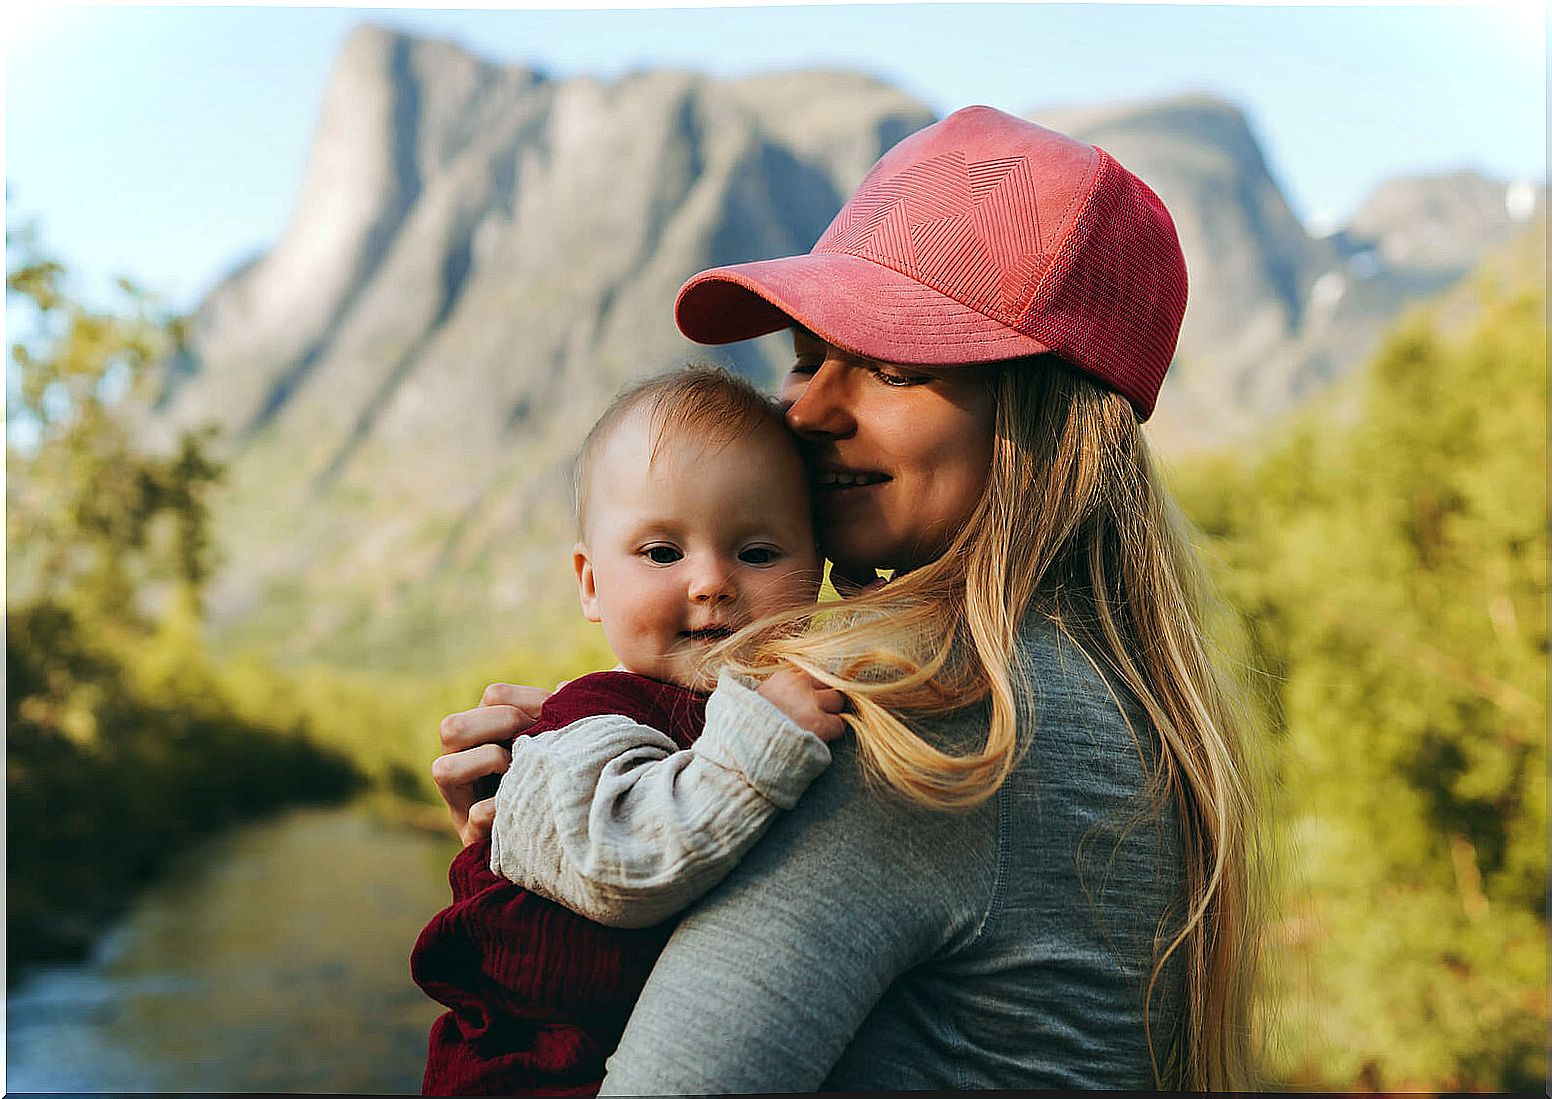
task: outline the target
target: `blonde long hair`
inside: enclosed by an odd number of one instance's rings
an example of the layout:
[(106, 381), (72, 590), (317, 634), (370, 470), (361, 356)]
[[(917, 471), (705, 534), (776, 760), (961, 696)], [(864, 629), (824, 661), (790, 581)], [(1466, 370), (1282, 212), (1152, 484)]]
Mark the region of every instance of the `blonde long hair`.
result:
[[(1018, 702), (1029, 690), (1017, 650), (1020, 622), (1033, 609), (1080, 645), (1108, 685), (1115, 680), (1142, 705), (1162, 745), (1152, 789), (1154, 811), (1177, 810), (1184, 858), (1184, 906), (1161, 926), (1143, 1007), (1156, 1080), (1162, 1086), (1200, 1090), (1245, 1090), (1255, 1085), (1250, 1027), (1260, 904), (1251, 858), (1261, 807), (1248, 739), (1252, 722), (1239, 690), (1214, 657), (1205, 619), (1211, 597), (1182, 521), (1161, 484), (1130, 404), (1049, 355), (985, 368), (997, 402), (991, 475), (970, 519), (940, 558), (853, 599), (790, 612), (748, 627), (709, 655), (755, 675), (786, 662), (847, 693), (852, 705), (847, 717), (868, 775), (919, 803), (947, 810), (977, 805), (996, 793), (1028, 744), (1019, 727)], [(965, 751), (933, 744), (905, 720), (944, 713), (989, 699), (991, 716), (984, 745)], [(1180, 1027), (1156, 1044), (1149, 1013), (1166, 962), (1178, 954), (1183, 962), (1185, 998)]]

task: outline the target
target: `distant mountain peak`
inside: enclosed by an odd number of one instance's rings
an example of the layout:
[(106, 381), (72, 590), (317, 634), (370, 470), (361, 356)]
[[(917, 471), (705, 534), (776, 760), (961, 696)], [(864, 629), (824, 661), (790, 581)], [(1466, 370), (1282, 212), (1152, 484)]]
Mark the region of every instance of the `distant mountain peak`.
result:
[(1463, 169), (1428, 175), (1412, 175), (1386, 180), (1370, 194), (1346, 228), (1347, 236), (1377, 250), (1390, 266), (1416, 279), (1437, 281), (1441, 286), (1477, 264), (1486, 250), (1500, 248), (1546, 207), (1546, 184), (1494, 179), (1473, 170)]

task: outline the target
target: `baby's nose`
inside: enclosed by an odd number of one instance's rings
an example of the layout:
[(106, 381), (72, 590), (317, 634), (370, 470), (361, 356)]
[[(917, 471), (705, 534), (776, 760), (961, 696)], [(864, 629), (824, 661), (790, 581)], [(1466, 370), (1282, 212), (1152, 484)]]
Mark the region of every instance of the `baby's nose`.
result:
[(736, 594), (736, 590), (731, 578), (730, 570), (719, 566), (708, 566), (698, 571), (691, 583), (688, 594), (693, 602), (716, 605), (732, 601)]

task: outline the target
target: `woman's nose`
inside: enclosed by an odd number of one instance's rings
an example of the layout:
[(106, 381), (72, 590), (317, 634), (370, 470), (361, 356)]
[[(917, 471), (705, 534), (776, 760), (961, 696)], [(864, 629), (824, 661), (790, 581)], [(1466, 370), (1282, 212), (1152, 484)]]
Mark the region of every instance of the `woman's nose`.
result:
[(856, 427), (851, 407), (851, 393), (847, 378), (849, 371), (844, 364), (828, 360), (809, 376), (790, 375), (783, 389), (782, 397), (789, 402), (785, 414), (788, 427), (800, 437), (811, 439), (841, 438), (850, 435)]

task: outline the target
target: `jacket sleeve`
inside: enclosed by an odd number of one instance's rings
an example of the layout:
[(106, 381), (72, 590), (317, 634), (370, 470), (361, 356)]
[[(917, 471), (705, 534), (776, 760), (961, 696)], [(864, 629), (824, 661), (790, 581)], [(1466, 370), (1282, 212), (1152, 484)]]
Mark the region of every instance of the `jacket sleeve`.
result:
[(514, 743), (511, 766), (497, 789), (491, 856), (492, 871), (604, 925), (645, 928), (676, 914), (719, 882), (764, 832), (778, 809), (789, 809), (831, 758), (824, 741), (796, 724), (744, 682), (724, 673), (707, 703), (705, 729), (692, 750), (679, 750), (665, 733), (618, 714), (595, 715)]

